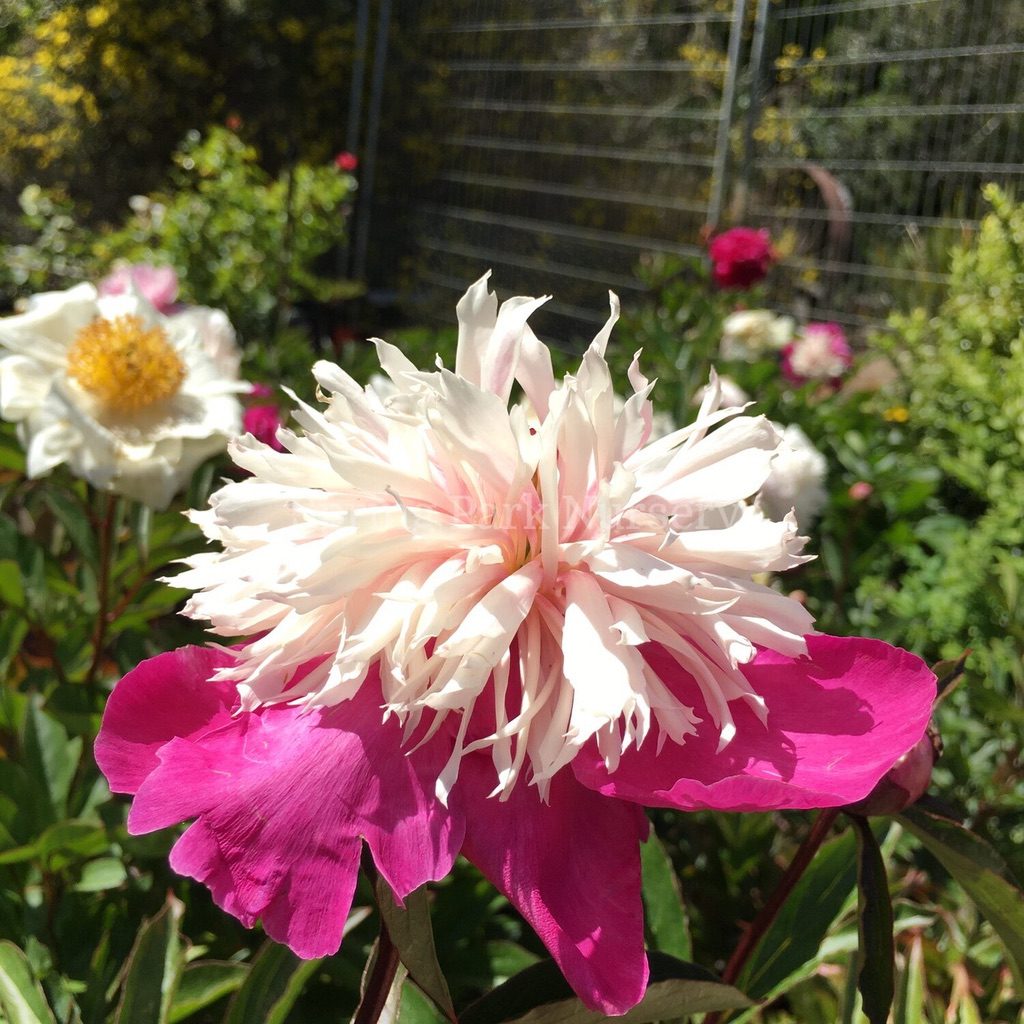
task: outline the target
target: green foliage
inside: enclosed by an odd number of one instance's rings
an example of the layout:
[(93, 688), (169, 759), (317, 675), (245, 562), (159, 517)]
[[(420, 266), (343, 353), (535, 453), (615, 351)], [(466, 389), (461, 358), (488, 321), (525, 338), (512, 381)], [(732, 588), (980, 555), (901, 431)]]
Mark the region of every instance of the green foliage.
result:
[(83, 225), (72, 202), (60, 193), (29, 185), (20, 197), (26, 226), (36, 235), (33, 244), (9, 247), (4, 261), (9, 288), (37, 291), (104, 276), (117, 260), (171, 265), (179, 274), (184, 301), (222, 308), (245, 338), (268, 338), (280, 328), (288, 309), (303, 301), (334, 302), (359, 294), (358, 287), (330, 275), (329, 254), (346, 240), (347, 202), (356, 183), (353, 178), (332, 165), (295, 164), (273, 179), (259, 164), (256, 150), (226, 128), (212, 128), (205, 137), (191, 131), (176, 153), (170, 191), (133, 198), (133, 211), (121, 226), (93, 231)]

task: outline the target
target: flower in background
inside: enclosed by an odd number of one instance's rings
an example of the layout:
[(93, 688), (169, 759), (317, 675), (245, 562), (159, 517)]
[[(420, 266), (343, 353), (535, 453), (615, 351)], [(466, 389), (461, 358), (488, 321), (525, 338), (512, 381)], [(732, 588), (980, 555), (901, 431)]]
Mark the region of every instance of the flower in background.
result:
[(334, 159), (335, 166), (340, 170), (347, 173), (353, 173), (358, 167), (358, 159), (353, 153), (346, 151), (342, 151), (337, 154)]
[(769, 310), (758, 309), (737, 311), (729, 315), (723, 322), (719, 355), (724, 360), (754, 362), (782, 349), (790, 342), (793, 336), (794, 322), (791, 317), (777, 315)]
[(178, 330), (195, 330), (206, 353), (224, 377), (237, 377), (240, 370), (241, 354), (234, 329), (224, 311), (202, 306), (188, 306), (178, 303), (179, 279), (173, 268), (143, 264), (124, 264), (99, 282), (98, 289), (99, 296), (114, 296), (136, 291), (160, 313), (172, 319)]
[(766, 230), (741, 227), (734, 227), (712, 238), (707, 245), (712, 265), (712, 274), (715, 284), (722, 289), (747, 289), (764, 279), (777, 257)]
[[(209, 885), (217, 904), (308, 958), (338, 949), (365, 845), (398, 898), (447, 873), (460, 852), (476, 865), (530, 921), (587, 1007), (619, 1015), (641, 999), (646, 985), (639, 846), (649, 830), (641, 805), (748, 810), (841, 805), (862, 797), (923, 734), (934, 694), (934, 678), (919, 659), (878, 641), (817, 636), (807, 610), (754, 579), (804, 562), (794, 517), (772, 522), (751, 502), (767, 479), (782, 438), (767, 420), (724, 406), (714, 378), (693, 423), (654, 441), (650, 383), (635, 358), (627, 376), (633, 390), (618, 413), (605, 351), (619, 304), (586, 352), (577, 373), (556, 381), (549, 352), (526, 323), (544, 299), (512, 298), (499, 307), (483, 278), (458, 303), (459, 335), (455, 368), (420, 371), (394, 345), (375, 343), (392, 392), (362, 386), (331, 362), (313, 366), (324, 408), (300, 404), (277, 452), (249, 435), (232, 442), (233, 459), (252, 476), (223, 487), (193, 519), (222, 550), (195, 555), (175, 584), (194, 590), (185, 613), (211, 622), (215, 636), (250, 637), (238, 648), (185, 648), (144, 662), (118, 683), (107, 706), (95, 756), (114, 791), (135, 794), (128, 829), (139, 834), (193, 819), (171, 854), (172, 867)], [(509, 405), (517, 384), (525, 401)]]
[(142, 263), (120, 266), (99, 282), (98, 291), (101, 296), (121, 295), (131, 290), (133, 285), (159, 313), (168, 314), (174, 311), (179, 288), (178, 276), (172, 267), (158, 266)]
[(273, 405), (254, 405), (245, 409), (243, 416), (243, 430), (247, 433), (252, 435), (260, 442), (267, 445), (277, 451), (285, 450), (283, 444), (278, 440), (277, 435), (278, 430), (283, 423), (279, 409)]
[(271, 398), (274, 394), (274, 390), (269, 384), (259, 382), (252, 383), (248, 393), (249, 397), (261, 399)]
[[(750, 396), (744, 391), (742, 387), (729, 377), (724, 375), (717, 378), (717, 385), (720, 391), (720, 401), (723, 406), (744, 406), (751, 401)], [(710, 385), (706, 385), (699, 388), (691, 399), (691, 404), (700, 406), (709, 392)]]
[(802, 384), (812, 380), (837, 381), (852, 364), (852, 353), (841, 325), (831, 322), (811, 322), (801, 328), (791, 342), (782, 351), (782, 370), (785, 377), (793, 384)]
[(773, 519), (782, 519), (792, 510), (801, 529), (807, 530), (827, 504), (828, 496), (825, 486), (828, 462), (799, 426), (792, 424), (782, 428), (782, 441), (773, 460), (768, 477), (759, 494), (758, 503), (766, 515)]
[(228, 439), (241, 431), (241, 407), (235, 393), (243, 388), (234, 375), (226, 373), (207, 355), (196, 324), (182, 314), (164, 316), (134, 287), (119, 295), (100, 295), (92, 284), (81, 284), (68, 290), (34, 295), (25, 313), (0, 320), (0, 416), (17, 423), (19, 437), (27, 451), (28, 476), (41, 476), (61, 464), (99, 488), (123, 494), (158, 509), (166, 506), (203, 460), (224, 449)]
[(860, 480), (852, 484), (848, 490), (848, 495), (851, 500), (860, 502), (865, 500), (870, 497), (874, 490), (873, 486), (867, 481)]
[(241, 351), (238, 345), (235, 329), (224, 311), (204, 306), (187, 306), (174, 313), (167, 320), (175, 332), (194, 331), (206, 355), (224, 379), (237, 379), (240, 373)]

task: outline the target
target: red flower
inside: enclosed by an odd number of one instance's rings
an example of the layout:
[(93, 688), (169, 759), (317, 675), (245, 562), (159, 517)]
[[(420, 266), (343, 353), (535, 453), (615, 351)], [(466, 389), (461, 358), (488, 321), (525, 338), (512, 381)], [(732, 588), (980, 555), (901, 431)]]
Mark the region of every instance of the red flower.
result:
[(768, 234), (764, 229), (757, 230), (744, 227), (735, 227), (709, 240), (708, 249), (713, 267), (713, 278), (717, 286), (724, 289), (745, 289), (763, 280), (777, 256), (771, 245)]
[(355, 171), (358, 166), (358, 159), (353, 153), (346, 151), (342, 151), (335, 156), (334, 161), (335, 166), (340, 170), (347, 173)]

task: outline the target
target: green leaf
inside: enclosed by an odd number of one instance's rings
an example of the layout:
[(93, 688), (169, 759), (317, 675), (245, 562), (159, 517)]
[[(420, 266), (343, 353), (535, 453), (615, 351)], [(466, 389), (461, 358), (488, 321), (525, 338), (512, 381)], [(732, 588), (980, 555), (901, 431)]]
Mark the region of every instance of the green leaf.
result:
[(20, 948), (8, 941), (0, 941), (0, 1004), (6, 1024), (55, 1024), (55, 1019), (47, 1003), (39, 982), (35, 979), (27, 958)]
[(96, 566), (99, 562), (99, 553), (96, 535), (83, 506), (57, 487), (47, 487), (43, 493), (46, 502), (56, 518), (63, 526), (76, 549), (90, 565)]
[(654, 832), (653, 827), (648, 839), (641, 847), (642, 869), (642, 888), (646, 925), (650, 935), (651, 947), (684, 960), (693, 955), (687, 913), (675, 869), (661, 841)]
[(438, 963), (431, 922), (427, 888), (423, 886), (406, 897), (404, 908), (397, 906), (389, 886), (379, 877), (376, 888), (378, 902), (383, 923), (410, 977), (437, 1005), (450, 1020), (455, 1021), (456, 1017), (447, 983)]
[(401, 1024), (444, 1024), (446, 1018), (439, 1011), (431, 1000), (427, 998), (417, 986), (411, 983), (407, 982), (402, 989), (399, 1017)]
[[(528, 968), (474, 1003), (459, 1015), (460, 1024), (585, 1024), (594, 1024), (609, 1019), (601, 1012), (587, 1009), (574, 994), (554, 961), (545, 960)], [(672, 1019), (696, 1013), (742, 1009), (752, 1004), (738, 989), (723, 983), (710, 972), (694, 964), (680, 961), (664, 953), (652, 952), (649, 956), (651, 977), (642, 1003), (615, 1020), (624, 1024), (637, 1024)]]
[(42, 782), (52, 810), (51, 820), (59, 820), (66, 815), (69, 790), (82, 753), (82, 741), (80, 737), (70, 738), (61, 724), (43, 710), (41, 700), (37, 699), (30, 703), (25, 724), (24, 749), (24, 761), (27, 769), (34, 778)]
[(79, 880), (74, 886), (74, 891), (81, 892), (99, 892), (117, 888), (127, 880), (127, 874), (124, 865), (120, 859), (112, 857), (104, 857), (89, 861), (83, 867)]
[(959, 824), (918, 806), (907, 807), (898, 818), (936, 858), (969, 895), (992, 926), (1005, 946), (1019, 991), (1024, 991), (1024, 894), (1000, 857), (985, 841)]
[(11, 559), (1, 559), (0, 564), (0, 605), (6, 606), (10, 608), (23, 609), (25, 605), (25, 597), (21, 571), (17, 563)]
[(268, 939), (256, 955), (249, 972), (228, 1006), (224, 1024), (283, 1024), (306, 982), (315, 974), (322, 960), (300, 960), (287, 948)]
[(171, 895), (160, 912), (142, 925), (125, 967), (121, 998), (113, 1024), (167, 1024), (170, 1010), (184, 961), (179, 934), (179, 925), (184, 912), (184, 904)]
[(856, 882), (857, 872), (854, 835), (847, 833), (822, 846), (784, 904), (772, 924), (755, 947), (737, 981), (737, 987), (756, 1000), (773, 998), (803, 976), (803, 968), (816, 957), (822, 941), (852, 895)]
[(858, 912), (859, 930), (858, 987), (861, 994), (863, 1011), (872, 1024), (886, 1024), (894, 997), (894, 957), (893, 916), (885, 866), (877, 840), (865, 818), (851, 815), (857, 839), (858, 857)]
[(185, 967), (175, 994), (169, 1017), (170, 1024), (176, 1024), (239, 989), (243, 984), (251, 969), (250, 965), (235, 961), (196, 961)]

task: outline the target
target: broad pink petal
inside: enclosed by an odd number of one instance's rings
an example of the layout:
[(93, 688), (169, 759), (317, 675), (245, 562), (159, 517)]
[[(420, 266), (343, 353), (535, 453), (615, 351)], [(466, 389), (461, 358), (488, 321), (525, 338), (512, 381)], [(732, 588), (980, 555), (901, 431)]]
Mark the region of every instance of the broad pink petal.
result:
[[(121, 681), (111, 698), (98, 745), (100, 768), (113, 768), (118, 788), (138, 790), (129, 818), (129, 831), (140, 834), (196, 817), (171, 854), (172, 867), (209, 885), (218, 904), (250, 925), (260, 916), (268, 934), (306, 958), (327, 955), (338, 949), (358, 871), (362, 838), (366, 841), (382, 874), (400, 899), (428, 880), (442, 878), (450, 869), (462, 841), (462, 827), (433, 796), (434, 782), (447, 757), (447, 746), (427, 746), (410, 756), (401, 745), (401, 729), (395, 719), (383, 724), (379, 688), (370, 678), (354, 699), (333, 708), (307, 712), (283, 706), (230, 716), (238, 701), (232, 686), (209, 682), (210, 653), (187, 649), (145, 663)], [(205, 730), (174, 704), (189, 706), (205, 686), (217, 699), (198, 698), (208, 719)], [(174, 737), (147, 724), (167, 713), (182, 731)]]
[(162, 654), (143, 662), (125, 676), (114, 689), (105, 708), (102, 727), (95, 745), (95, 759), (114, 792), (134, 794), (149, 774), (158, 768), (158, 750), (175, 737), (191, 738), (230, 723), (235, 690), (228, 684), (208, 681), (216, 670), (231, 663), (231, 655), (219, 650), (191, 646)]
[(466, 815), (466, 837), (463, 853), (504, 893), (536, 931), (585, 1005), (607, 1014), (622, 1014), (642, 998), (649, 975), (643, 939), (639, 844), (647, 835), (647, 820), (640, 809), (626, 802), (606, 799), (578, 785), (569, 772), (563, 770), (552, 779), (548, 804), (542, 803), (535, 787), (521, 780), (505, 803), (487, 796), (495, 781), (492, 760), (483, 754), (464, 758), (453, 798)]
[[(739, 811), (837, 806), (861, 799), (925, 731), (935, 695), (935, 677), (920, 658), (875, 639), (808, 636), (809, 658), (792, 658), (764, 649), (743, 672), (768, 708), (767, 725), (763, 725), (749, 707), (738, 700), (731, 705), (738, 733), (721, 753), (716, 752), (719, 733), (706, 722), (681, 747), (668, 740), (658, 754), (656, 737), (623, 755), (615, 772), (609, 774), (596, 750), (588, 747), (572, 763), (577, 779), (600, 793), (646, 804), (690, 810), (704, 808)], [(697, 685), (655, 647), (645, 649), (645, 655), (678, 697), (707, 719)]]

